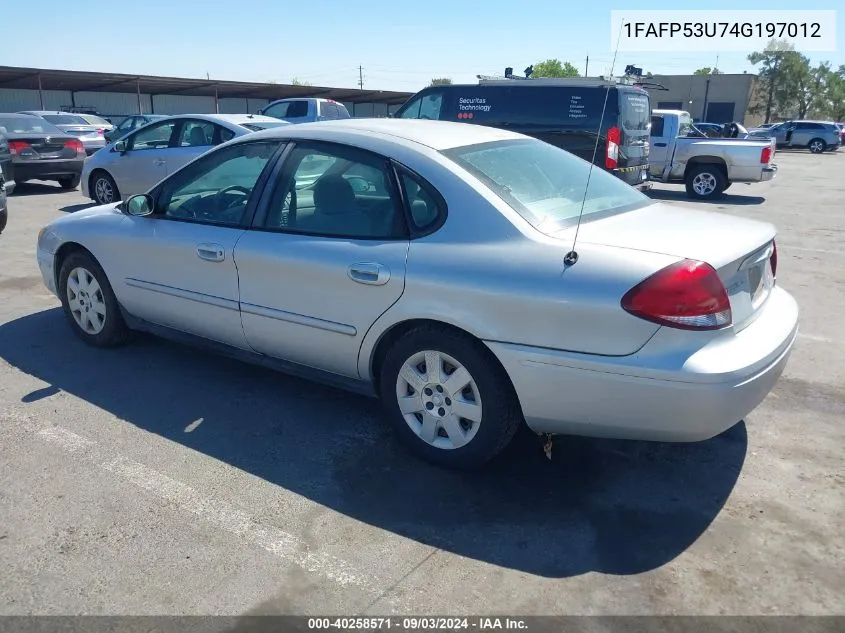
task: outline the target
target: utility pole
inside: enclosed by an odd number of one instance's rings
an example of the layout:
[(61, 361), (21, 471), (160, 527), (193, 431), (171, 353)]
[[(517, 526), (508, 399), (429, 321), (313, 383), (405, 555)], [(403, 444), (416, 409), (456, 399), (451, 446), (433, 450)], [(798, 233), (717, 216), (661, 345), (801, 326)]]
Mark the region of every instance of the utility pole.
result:
[(363, 79), (363, 69), (361, 65), (359, 65), (359, 80), (358, 82), (359, 88), (363, 90), (363, 84), (364, 86)]
[(585, 77), (588, 77), (589, 60), (589, 56), (588, 54), (586, 58), (585, 71)]

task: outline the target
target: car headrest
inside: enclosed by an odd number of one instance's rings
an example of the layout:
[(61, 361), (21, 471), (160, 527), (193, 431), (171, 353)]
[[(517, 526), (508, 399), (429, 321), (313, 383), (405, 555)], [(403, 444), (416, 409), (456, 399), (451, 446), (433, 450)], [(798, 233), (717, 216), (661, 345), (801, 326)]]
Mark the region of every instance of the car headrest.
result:
[(342, 176), (330, 176), (319, 179), (314, 188), (314, 204), (317, 211), (324, 214), (331, 215), (347, 213), (355, 210), (355, 195), (351, 185)]

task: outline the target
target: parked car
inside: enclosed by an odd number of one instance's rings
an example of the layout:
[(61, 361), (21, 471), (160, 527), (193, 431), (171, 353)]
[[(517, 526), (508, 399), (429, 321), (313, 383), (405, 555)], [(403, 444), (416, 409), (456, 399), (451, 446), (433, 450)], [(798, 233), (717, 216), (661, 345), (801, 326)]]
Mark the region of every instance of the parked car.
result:
[(112, 131), (115, 127), (110, 121), (98, 115), (83, 113), (79, 113), (78, 115), (90, 124), (96, 126), (104, 131), (104, 133)]
[(680, 110), (661, 110), (653, 110), (651, 121), (650, 142), (650, 177), (655, 181), (671, 183), (685, 183), (688, 197), (699, 199), (709, 199), (719, 196), (734, 182), (754, 183), (770, 180), (775, 177), (777, 167), (772, 161), (775, 152), (774, 143), (770, 139), (734, 138), (702, 138), (697, 134), (689, 134), (693, 128), (692, 120), (688, 112)]
[(9, 145), (8, 139), (5, 133), (5, 128), (0, 127), (0, 175), (3, 179), (5, 184), (5, 190), (6, 194), (11, 194), (15, 186), (15, 182), (12, 177), (12, 156)]
[(841, 144), (841, 135), (839, 129), (834, 122), (798, 120), (790, 120), (771, 127), (767, 130), (759, 130), (752, 133), (750, 137), (759, 138), (774, 138), (777, 148), (806, 148), (813, 153), (822, 153), (826, 151), (837, 151)]
[[(435, 463), (458, 467), (478, 466), (502, 451), (524, 420), (536, 433), (693, 442), (712, 437), (739, 422), (765, 398), (783, 370), (797, 334), (798, 308), (792, 297), (777, 285), (776, 228), (764, 222), (659, 204), (604, 171), (592, 169), (589, 163), (537, 139), (489, 127), (442, 122), (381, 119), (355, 119), (283, 127), (240, 137), (201, 156), (145, 193), (121, 202), (65, 215), (46, 226), (37, 237), (37, 259), (46, 287), (60, 298), (69, 327), (86, 343), (99, 347), (118, 345), (135, 329), (153, 332), (381, 398), (389, 423), (412, 451)], [(323, 163), (322, 175), (305, 188), (298, 186), (300, 168), (313, 172), (315, 162)]]
[(343, 104), (333, 100), (320, 98), (289, 98), (275, 101), (265, 106), (258, 111), (260, 115), (272, 117), (294, 124), (319, 121), (345, 119), (351, 118), (347, 109)]
[(63, 189), (74, 189), (79, 185), (80, 177), (86, 154), (82, 141), (77, 137), (64, 132), (43, 118), (24, 114), (0, 113), (0, 131), (7, 137), (11, 157), (10, 170), (6, 177), (10, 181), (18, 185), (32, 179), (57, 181)]
[(104, 137), (108, 144), (151, 122), (167, 118), (168, 115), (142, 114), (138, 114), (127, 117), (111, 130), (105, 131)]
[(250, 133), (256, 130), (289, 125), (277, 119), (249, 114), (203, 114), (199, 115), (182, 115), (158, 119), (112, 143), (86, 161), (82, 174), (82, 194), (101, 204), (106, 204), (147, 190), (170, 173), (174, 172), (212, 147), (238, 136)]
[(649, 125), (651, 108), (648, 93), (641, 88), (620, 83), (578, 78), (572, 79), (498, 80), (480, 80), (478, 84), (433, 86), (424, 89), (409, 99), (392, 117), (403, 119), (429, 119), (486, 125), (529, 135), (566, 150), (609, 171), (631, 185), (643, 189), (650, 187), (648, 180)]
[(22, 111), (21, 114), (41, 117), (54, 125), (65, 133), (77, 137), (82, 141), (86, 154), (90, 155), (104, 147), (106, 143), (103, 128), (99, 126), (90, 124), (80, 115), (58, 111)]

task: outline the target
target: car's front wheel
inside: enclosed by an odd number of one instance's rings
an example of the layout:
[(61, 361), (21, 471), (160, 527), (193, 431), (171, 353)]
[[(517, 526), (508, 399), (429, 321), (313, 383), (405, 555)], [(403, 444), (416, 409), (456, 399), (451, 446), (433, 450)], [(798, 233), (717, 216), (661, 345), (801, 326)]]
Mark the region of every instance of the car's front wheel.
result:
[(60, 297), (64, 313), (74, 332), (85, 342), (96, 347), (110, 347), (118, 345), (126, 341), (129, 335), (129, 331), (120, 312), (119, 305), (108, 280), (99, 263), (89, 253), (80, 251), (71, 254), (62, 263), (59, 274), (59, 283)]
[(438, 465), (459, 469), (479, 467), (501, 452), (510, 442), (523, 419), (520, 407), (509, 379), (491, 352), (479, 342), (451, 329), (426, 325), (411, 330), (398, 339), (386, 353), (379, 378), (381, 399), (389, 420), (400, 440), (416, 455)]
[(90, 190), (95, 201), (99, 204), (109, 204), (120, 201), (120, 195), (116, 184), (111, 176), (106, 171), (97, 171), (92, 175)]

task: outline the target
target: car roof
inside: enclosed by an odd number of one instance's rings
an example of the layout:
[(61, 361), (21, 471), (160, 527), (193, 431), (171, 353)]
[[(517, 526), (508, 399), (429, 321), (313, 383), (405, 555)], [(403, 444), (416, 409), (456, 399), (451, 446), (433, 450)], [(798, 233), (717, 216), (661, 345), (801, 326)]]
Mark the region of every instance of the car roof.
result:
[(26, 111), (21, 111), (20, 114), (28, 114), (41, 115), (45, 114), (66, 115), (74, 115), (78, 116), (78, 114), (74, 113), (56, 110), (30, 110)]
[(29, 114), (22, 113), (18, 112), (19, 113), (0, 113), (0, 116), (4, 117), (19, 118), (24, 118), (31, 119), (31, 115)]
[(271, 122), (283, 125), (289, 123), (276, 118), (262, 115), (243, 113), (236, 114), (217, 114), (201, 115), (212, 120), (217, 120), (237, 124), (250, 123)]
[(487, 126), (454, 122), (410, 119), (360, 118), (297, 124), (275, 128), (255, 133), (246, 138), (309, 138), (316, 134), (322, 138), (334, 131), (344, 134), (348, 139), (357, 137), (362, 139), (376, 135), (386, 138), (390, 137), (394, 140), (402, 140), (426, 146), (439, 151), (452, 148), (496, 141), (526, 139), (523, 135)]

